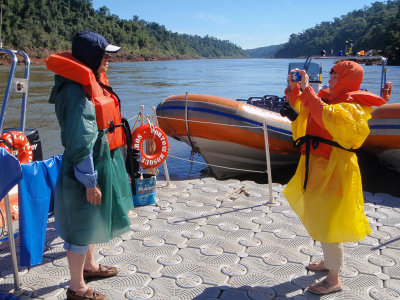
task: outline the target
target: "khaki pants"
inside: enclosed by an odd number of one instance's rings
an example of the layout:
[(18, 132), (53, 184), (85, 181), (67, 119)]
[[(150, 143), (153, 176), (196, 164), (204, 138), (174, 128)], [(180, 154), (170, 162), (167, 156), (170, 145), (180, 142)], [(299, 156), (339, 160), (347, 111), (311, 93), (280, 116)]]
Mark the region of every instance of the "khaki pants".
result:
[(342, 267), (344, 262), (344, 258), (343, 243), (325, 243), (321, 242), (321, 246), (323, 251), (324, 257), (324, 267), (329, 270), (338, 270)]

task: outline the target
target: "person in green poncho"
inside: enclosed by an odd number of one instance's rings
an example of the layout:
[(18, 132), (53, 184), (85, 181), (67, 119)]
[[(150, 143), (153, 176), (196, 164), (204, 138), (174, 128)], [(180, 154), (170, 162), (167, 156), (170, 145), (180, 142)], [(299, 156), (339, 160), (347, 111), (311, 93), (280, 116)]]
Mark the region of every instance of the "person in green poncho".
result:
[(54, 54), (46, 59), (46, 66), (55, 73), (55, 84), (51, 92), (49, 102), (55, 104), (55, 110), (61, 129), (61, 142), (65, 149), (61, 168), (56, 187), (55, 204), (55, 217), (57, 231), (65, 242), (64, 247), (67, 251), (67, 256), (71, 277), (70, 286), (67, 291), (67, 299), (106, 299), (105, 296), (88, 288), (84, 280), (93, 277), (109, 277), (118, 274), (117, 268), (99, 265), (94, 259), (94, 243), (104, 243), (129, 230), (130, 223), (127, 213), (133, 206), (132, 196), (124, 161), (119, 148), (127, 143), (121, 127), (120, 102), (118, 97), (109, 86), (105, 73), (108, 68), (109, 52), (117, 52), (121, 48), (109, 44), (102, 35), (83, 30), (74, 36), (72, 44), (72, 53), (67, 52)]

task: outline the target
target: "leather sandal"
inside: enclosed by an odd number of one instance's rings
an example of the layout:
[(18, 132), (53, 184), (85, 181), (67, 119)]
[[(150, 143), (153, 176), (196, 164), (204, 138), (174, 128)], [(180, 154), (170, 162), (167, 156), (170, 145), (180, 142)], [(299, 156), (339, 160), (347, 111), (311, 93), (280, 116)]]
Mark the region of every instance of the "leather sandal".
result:
[(108, 299), (103, 295), (95, 291), (90, 288), (87, 289), (85, 293), (82, 294), (82, 293), (75, 292), (68, 288), (66, 295), (68, 300), (104, 300)]
[(323, 280), (313, 285), (309, 286), (307, 290), (312, 293), (318, 295), (325, 295), (334, 293), (342, 291), (342, 286), (340, 283), (333, 286), (331, 284), (330, 285), (326, 279)]
[(115, 267), (110, 267), (99, 264), (99, 269), (95, 271), (89, 270), (83, 270), (83, 275), (84, 279), (97, 278), (97, 277), (106, 278), (114, 276), (118, 274), (118, 269)]

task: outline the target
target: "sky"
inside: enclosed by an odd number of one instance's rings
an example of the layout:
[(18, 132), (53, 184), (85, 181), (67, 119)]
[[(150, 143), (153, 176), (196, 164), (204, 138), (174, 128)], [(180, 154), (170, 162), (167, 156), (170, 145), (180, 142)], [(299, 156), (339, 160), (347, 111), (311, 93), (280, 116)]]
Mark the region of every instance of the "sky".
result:
[(181, 0), (93, 0), (93, 6), (96, 10), (104, 6), (108, 7), (111, 14), (117, 15), (120, 19), (131, 20), (135, 15), (148, 22), (155, 22), (166, 27), (168, 31), (203, 36), (208, 35), (224, 40), (228, 40), (244, 49), (250, 49), (272, 45), (277, 45), (287, 42), (292, 33), (300, 33), (325, 21), (330, 22), (354, 10), (362, 9), (378, 1), (364, 0), (307, 0)]

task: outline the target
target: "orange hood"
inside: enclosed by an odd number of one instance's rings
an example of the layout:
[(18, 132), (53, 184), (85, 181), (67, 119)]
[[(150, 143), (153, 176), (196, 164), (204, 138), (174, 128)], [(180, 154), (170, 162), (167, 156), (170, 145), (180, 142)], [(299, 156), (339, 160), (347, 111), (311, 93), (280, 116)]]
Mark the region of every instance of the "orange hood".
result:
[(330, 104), (334, 104), (340, 102), (355, 102), (363, 105), (372, 106), (380, 106), (386, 102), (380, 97), (368, 91), (360, 91), (364, 73), (363, 68), (358, 63), (351, 61), (341, 61), (334, 65), (331, 69), (338, 74), (338, 80), (334, 88), (320, 91), (319, 96)]
[(356, 91), (360, 89), (362, 83), (364, 72), (362, 68), (358, 63), (351, 61), (341, 61), (333, 66), (332, 70), (338, 74), (338, 80), (334, 88), (330, 90), (331, 98), (333, 101), (341, 99), (343, 100), (345, 94), (349, 92)]

